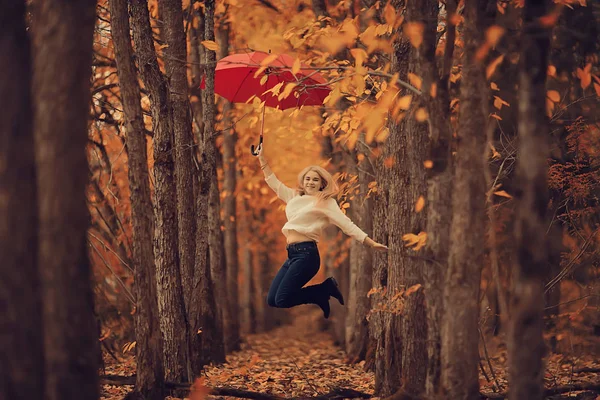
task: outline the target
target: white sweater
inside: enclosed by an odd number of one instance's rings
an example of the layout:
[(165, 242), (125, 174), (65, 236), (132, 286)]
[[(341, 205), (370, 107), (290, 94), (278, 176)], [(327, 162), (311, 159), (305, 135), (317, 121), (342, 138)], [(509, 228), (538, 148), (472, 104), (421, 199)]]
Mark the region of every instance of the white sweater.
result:
[(296, 192), (279, 181), (275, 174), (272, 174), (265, 179), (266, 183), (270, 186), (280, 199), (287, 203), (285, 211), (288, 221), (282, 228), (283, 233), (287, 238), (289, 231), (292, 230), (304, 235), (312, 240), (318, 242), (324, 228), (331, 223), (339, 227), (344, 233), (362, 243), (368, 235), (353, 223), (341, 210), (335, 199), (331, 198), (317, 204), (317, 197), (309, 195), (300, 196)]

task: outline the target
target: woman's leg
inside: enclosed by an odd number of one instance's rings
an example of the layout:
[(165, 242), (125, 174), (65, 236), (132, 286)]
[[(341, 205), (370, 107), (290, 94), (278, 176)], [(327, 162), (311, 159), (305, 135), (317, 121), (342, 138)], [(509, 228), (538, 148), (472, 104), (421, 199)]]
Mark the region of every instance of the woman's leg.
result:
[(288, 260), (289, 264), (287, 271), (283, 276), (280, 282), (275, 298), (276, 306), (282, 308), (288, 308), (303, 304), (317, 304), (321, 306), (329, 300), (329, 294), (327, 288), (320, 284), (304, 287), (318, 272), (320, 265), (320, 261), (317, 253), (313, 254), (303, 254)]
[(287, 272), (289, 267), (289, 259), (287, 259), (282, 266), (273, 280), (270, 286), (267, 298), (267, 302), (270, 307), (277, 307), (276, 301), (276, 297), (280, 284)]

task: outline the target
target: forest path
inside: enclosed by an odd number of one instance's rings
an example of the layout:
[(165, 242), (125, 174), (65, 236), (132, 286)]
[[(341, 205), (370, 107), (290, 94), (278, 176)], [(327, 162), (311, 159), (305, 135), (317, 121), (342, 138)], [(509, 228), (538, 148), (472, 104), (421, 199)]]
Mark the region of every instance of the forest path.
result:
[(341, 348), (335, 345), (330, 335), (326, 332), (321, 331), (323, 317), (321, 311), (306, 305), (293, 310), (294, 319), (292, 324), (279, 327), (269, 332), (247, 336), (241, 351), (235, 352), (227, 356), (227, 364), (206, 368), (205, 385), (211, 387), (226, 386), (246, 390), (280, 395), (285, 397), (310, 396), (329, 393), (335, 388), (353, 389), (364, 393), (374, 393), (374, 374), (363, 370), (363, 363), (351, 365), (344, 362), (345, 354)]
[[(308, 397), (329, 393), (336, 388), (351, 389), (370, 394), (374, 393), (374, 374), (363, 370), (364, 361), (353, 366), (344, 362), (345, 353), (339, 346), (335, 345), (329, 333), (322, 331), (324, 319), (321, 311), (314, 306), (304, 305), (288, 311), (292, 314), (292, 323), (278, 327), (269, 332), (248, 335), (243, 338), (241, 350), (227, 355), (227, 362), (221, 365), (206, 367), (202, 385), (209, 387), (224, 387), (289, 397), (303, 396)], [(130, 352), (127, 359), (119, 362), (106, 357), (106, 374), (126, 376), (135, 374), (135, 363)], [(100, 399), (105, 400), (120, 400), (134, 387), (124, 386), (103, 385)], [(223, 398), (223, 396), (209, 396), (210, 399)], [(330, 318), (335, 318), (335, 309)], [(172, 400), (177, 398), (167, 397)]]

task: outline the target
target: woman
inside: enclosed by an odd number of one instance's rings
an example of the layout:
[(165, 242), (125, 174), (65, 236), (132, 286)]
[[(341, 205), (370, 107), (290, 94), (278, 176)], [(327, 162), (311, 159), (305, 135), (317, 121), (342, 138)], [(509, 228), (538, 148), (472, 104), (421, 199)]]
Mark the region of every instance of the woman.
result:
[(339, 227), (343, 232), (357, 240), (377, 250), (387, 251), (387, 247), (372, 240), (341, 211), (334, 197), (338, 193), (338, 188), (331, 175), (324, 169), (318, 166), (309, 166), (298, 175), (298, 186), (295, 190), (288, 187), (278, 180), (268, 165), (262, 153), (262, 145), (257, 149), (258, 157), (266, 182), (282, 201), (286, 203), (286, 215), (289, 221), (281, 228), (287, 240), (288, 258), (278, 272), (270, 287), (267, 299), (269, 307), (288, 308), (303, 304), (317, 304), (323, 311), (324, 317), (328, 318), (330, 313), (329, 298), (333, 295), (343, 306), (344, 300), (335, 278), (331, 277), (320, 284), (304, 287), (317, 273), (320, 267), (320, 258), (317, 245), (322, 229), (331, 223)]

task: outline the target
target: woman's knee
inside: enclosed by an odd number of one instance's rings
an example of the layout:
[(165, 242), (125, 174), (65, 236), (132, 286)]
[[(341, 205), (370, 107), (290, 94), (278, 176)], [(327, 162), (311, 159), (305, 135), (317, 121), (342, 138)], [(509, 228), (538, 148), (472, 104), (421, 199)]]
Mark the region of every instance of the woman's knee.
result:
[(276, 307), (281, 308), (288, 308), (292, 307), (292, 297), (290, 294), (284, 293), (277, 293), (279, 294), (275, 297), (275, 301)]
[(276, 298), (276, 296), (269, 293), (267, 297), (267, 304), (271, 307), (277, 307)]

